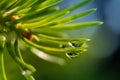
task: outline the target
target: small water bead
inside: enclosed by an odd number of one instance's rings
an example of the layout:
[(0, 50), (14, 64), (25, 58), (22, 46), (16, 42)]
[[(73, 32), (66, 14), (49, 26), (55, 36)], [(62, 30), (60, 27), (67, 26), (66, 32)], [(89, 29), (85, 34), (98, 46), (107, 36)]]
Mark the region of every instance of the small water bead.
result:
[(87, 42), (80, 42), (79, 40), (76, 40), (68, 42), (66, 45), (61, 44), (60, 47), (61, 48), (65, 49), (64, 48), (68, 51), (66, 51), (66, 56), (72, 59), (77, 57), (82, 53), (86, 52), (87, 51), (87, 47), (88, 47), (86, 43)]
[(80, 54), (80, 52), (78, 51), (72, 50), (74, 51), (68, 51), (66, 54), (66, 56), (72, 59), (77, 58)]
[(79, 42), (75, 41), (70, 41), (72, 42), (68, 42), (69, 46), (73, 47), (74, 48), (79, 47), (81, 45), (77, 43)]
[(86, 42), (90, 41), (90, 39), (85, 39), (83, 40), (75, 40), (68, 42), (68, 45), (74, 48), (77, 48), (82, 46), (87, 47)]
[(6, 37), (4, 36), (0, 36), (0, 41), (6, 41)]
[(32, 73), (32, 71), (28, 70), (24, 70), (23, 72), (22, 70), (22, 75), (31, 75)]
[(5, 36), (1, 36), (0, 34), (0, 47), (3, 47), (5, 43), (6, 39), (6, 37)]

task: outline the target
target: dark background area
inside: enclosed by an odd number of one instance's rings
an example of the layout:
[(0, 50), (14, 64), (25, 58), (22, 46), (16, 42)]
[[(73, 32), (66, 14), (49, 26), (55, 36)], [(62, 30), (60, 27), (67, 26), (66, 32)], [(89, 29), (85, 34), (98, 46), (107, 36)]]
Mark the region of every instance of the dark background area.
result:
[[(96, 28), (79, 30), (75, 33), (74, 32), (73, 36), (76, 36), (74, 35), (82, 37), (84, 36), (92, 38), (92, 41), (90, 42), (90, 46), (87, 57), (88, 57), (89, 54), (89, 58), (91, 57), (94, 61), (94, 59), (97, 60), (90, 63), (86, 61), (82, 63), (87, 63), (85, 64), (90, 65), (86, 67), (84, 66), (85, 70), (86, 69), (89, 68), (90, 71), (91, 69), (88, 67), (91, 66), (92, 65), (96, 66), (95, 69), (93, 68), (93, 72), (94, 71), (95, 71), (91, 77), (94, 77), (92, 78), (88, 77), (90, 76), (85, 76), (90, 78), (87, 78), (89, 79), (84, 78), (80, 80), (88, 80), (88, 79), (93, 80), (120, 80), (119, 73), (120, 75), (120, 21), (120, 15), (119, 17), (120, 11), (120, 0), (93, 0), (93, 2), (86, 6), (82, 8), (77, 11), (74, 12), (74, 13), (91, 8), (97, 8), (97, 12), (96, 12), (93, 14), (84, 18), (84, 19), (79, 20), (76, 22), (80, 21), (84, 21), (99, 20), (104, 22), (105, 23), (101, 26)], [(81, 0), (66, 0), (63, 2), (63, 6), (66, 7), (68, 5), (70, 5), (80, 1)], [(83, 71), (83, 73), (87, 73), (84, 76), (88, 73), (89, 73), (88, 71)], [(80, 70), (78, 67), (78, 71)], [(79, 76), (80, 78), (80, 74), (78, 74)], [(92, 71), (90, 72), (92, 74)], [(81, 79), (77, 79), (79, 80)], [(79, 33), (81, 34), (78, 34)], [(89, 62), (89, 59), (88, 60)], [(82, 72), (81, 73), (82, 75)]]

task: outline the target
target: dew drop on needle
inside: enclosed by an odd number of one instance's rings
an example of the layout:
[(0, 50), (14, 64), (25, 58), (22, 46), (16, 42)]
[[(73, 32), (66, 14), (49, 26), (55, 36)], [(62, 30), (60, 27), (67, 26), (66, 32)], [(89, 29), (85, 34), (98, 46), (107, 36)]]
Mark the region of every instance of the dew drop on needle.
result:
[(32, 73), (32, 71), (28, 70), (23, 70), (22, 73), (22, 75), (31, 75)]

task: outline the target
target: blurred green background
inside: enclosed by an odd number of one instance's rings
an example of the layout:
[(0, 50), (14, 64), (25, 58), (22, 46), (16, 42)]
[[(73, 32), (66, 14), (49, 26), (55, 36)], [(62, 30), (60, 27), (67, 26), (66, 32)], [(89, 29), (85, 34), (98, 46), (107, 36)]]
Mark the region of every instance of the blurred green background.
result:
[[(120, 0), (95, 0), (92, 2), (84, 7), (79, 9), (71, 14), (76, 13), (93, 7), (97, 8), (97, 12), (84, 18), (80, 20), (75, 21), (77, 22), (88, 21), (92, 21), (99, 20), (104, 22), (104, 24), (102, 26), (91, 28), (84, 29), (67, 32), (67, 33), (71, 35), (71, 37), (80, 37), (85, 38), (87, 37), (92, 39), (89, 43), (88, 42), (89, 46), (88, 52), (87, 52), (83, 54), (78, 58), (76, 59), (70, 60), (66, 58), (67, 62), (64, 66), (60, 66), (60, 65), (48, 62), (38, 58), (38, 57), (32, 54), (28, 51), (27, 52), (23, 52), (22, 54), (24, 57), (25, 61), (29, 63), (34, 65), (37, 70), (33, 75), (35, 76), (36, 80), (120, 80), (119, 73), (120, 75), (120, 63), (119, 65), (120, 57), (119, 53), (120, 47), (119, 48), (120, 30), (120, 25), (119, 21), (120, 17), (119, 15), (120, 11), (120, 4), (119, 6)], [(8, 54), (5, 54), (6, 58), (5, 66), (6, 68), (8, 79), (9, 80), (25, 80), (20, 71), (18, 67), (10, 57)], [(58, 5), (62, 7), (60, 8), (64, 8), (74, 4), (82, 0), (65, 0), (59, 4)]]

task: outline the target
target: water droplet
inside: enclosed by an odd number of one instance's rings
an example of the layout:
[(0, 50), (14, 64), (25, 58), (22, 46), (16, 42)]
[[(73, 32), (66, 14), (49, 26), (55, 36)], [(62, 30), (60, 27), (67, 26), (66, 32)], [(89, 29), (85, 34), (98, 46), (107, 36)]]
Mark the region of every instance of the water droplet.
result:
[(65, 54), (68, 56), (68, 57), (73, 59), (79, 56), (80, 52), (73, 50), (74, 51), (70, 51)]
[(68, 42), (69, 46), (73, 47), (74, 48), (79, 47), (80, 46), (77, 41), (70, 41), (72, 42)]
[(0, 40), (2, 41), (6, 41), (6, 37), (4, 36), (0, 36)]
[(2, 37), (3, 41), (6, 41), (6, 37), (2, 36), (4, 37)]
[(24, 70), (23, 72), (22, 70), (22, 75), (31, 75), (32, 73), (32, 71), (28, 70)]

